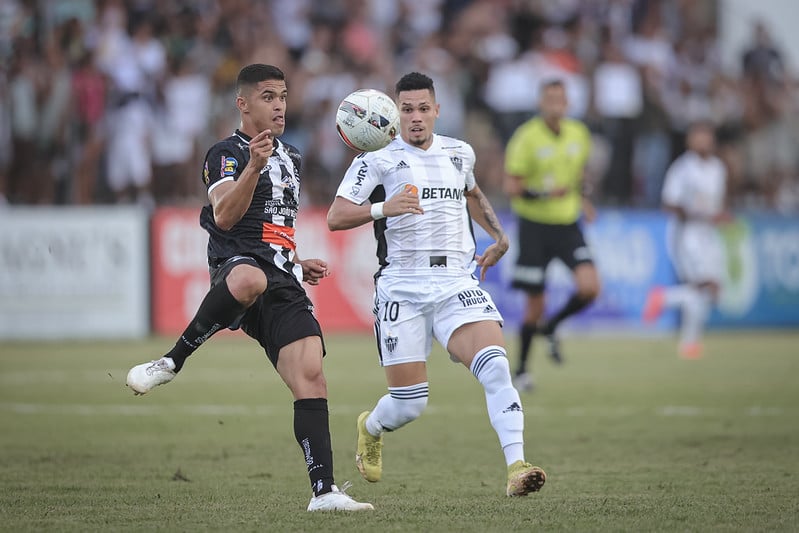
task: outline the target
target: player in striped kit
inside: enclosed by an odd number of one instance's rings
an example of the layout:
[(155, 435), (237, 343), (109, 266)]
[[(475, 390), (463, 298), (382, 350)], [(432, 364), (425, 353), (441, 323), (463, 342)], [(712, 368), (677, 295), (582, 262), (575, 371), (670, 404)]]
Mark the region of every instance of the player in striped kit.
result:
[(729, 218), (725, 210), (726, 170), (720, 159), (714, 155), (715, 143), (713, 125), (707, 122), (698, 122), (691, 126), (687, 134), (687, 151), (675, 160), (667, 171), (662, 194), (663, 207), (675, 216), (676, 222), (673, 233), (672, 248), (674, 264), (682, 283), (671, 287), (656, 287), (651, 290), (644, 308), (644, 321), (653, 322), (666, 307), (678, 307), (681, 311), (681, 321), (678, 354), (685, 359), (696, 359), (702, 356), (701, 338), (705, 323), (713, 303), (718, 297), (724, 275), (725, 261), (724, 250), (716, 226)]
[(373, 509), (371, 504), (357, 502), (333, 483), (333, 460), (329, 430), (326, 382), (322, 370), (324, 347), (320, 326), (313, 314), (313, 306), (301, 283), (316, 284), (328, 274), (326, 262), (316, 259), (301, 260), (297, 257), (294, 235), (299, 204), (301, 156), (295, 148), (278, 140), (285, 127), (287, 89), (283, 71), (271, 65), (253, 64), (243, 68), (238, 75), (236, 104), (240, 112), (241, 126), (229, 137), (215, 144), (206, 155), (203, 174), (209, 201), (200, 214), (200, 224), (209, 232), (208, 257), (211, 276), (211, 287), (193, 319), (170, 351), (160, 359), (132, 367), (126, 383), (137, 394), (145, 394), (154, 387), (172, 381), (190, 355), (215, 333), (224, 328), (241, 328), (259, 343), (294, 397), (294, 437), (303, 451), (313, 494), (307, 511), (352, 511)]
[[(358, 438), (356, 464), (365, 479), (373, 482), (381, 480), (383, 432), (396, 430), (420, 416), (428, 402), (427, 360), (434, 338), (447, 349), (452, 360), (464, 364), (483, 386), (490, 420), (499, 438), (508, 465), (506, 495), (521, 496), (540, 489), (546, 480), (544, 470), (525, 462), (523, 444), (524, 418), (520, 398), (512, 383), (501, 330), (502, 318), (488, 292), (481, 288), (473, 272), (479, 266), (481, 279), (508, 249), (508, 240), (493, 210), (474, 178), (475, 155), (469, 143), (433, 133), (439, 110), (432, 79), (415, 71), (402, 77), (395, 87), (400, 115), (400, 135), (383, 149), (357, 156), (345, 174), (327, 216), (330, 230), (347, 230), (373, 221), (380, 267), (376, 277), (375, 306), (375, 328), (379, 359), (387, 377), (388, 391), (371, 411), (362, 412), (357, 421)], [(496, 242), (477, 256), (471, 220), (481, 225)]]

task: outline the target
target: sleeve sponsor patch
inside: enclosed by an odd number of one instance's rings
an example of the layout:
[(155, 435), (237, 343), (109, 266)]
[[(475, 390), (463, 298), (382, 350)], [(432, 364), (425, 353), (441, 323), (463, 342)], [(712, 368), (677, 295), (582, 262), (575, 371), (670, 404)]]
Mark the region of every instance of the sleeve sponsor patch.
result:
[(237, 160), (233, 157), (229, 157), (221, 156), (221, 160), (220, 175), (222, 177), (234, 176), (236, 173), (238, 164)]

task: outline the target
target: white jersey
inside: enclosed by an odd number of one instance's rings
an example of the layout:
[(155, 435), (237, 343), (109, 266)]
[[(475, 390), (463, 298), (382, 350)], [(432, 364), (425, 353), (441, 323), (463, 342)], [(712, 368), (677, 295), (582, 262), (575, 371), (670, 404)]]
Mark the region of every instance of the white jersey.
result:
[(726, 171), (722, 162), (716, 157), (702, 158), (694, 152), (687, 152), (675, 160), (667, 172), (662, 195), (663, 204), (680, 207), (686, 212), (687, 221), (672, 228), (671, 249), (675, 256), (674, 263), (682, 280), (688, 282), (702, 282), (713, 281), (720, 283), (723, 278), (726, 261), (722, 242), (711, 218), (723, 213), (726, 183)]
[(720, 159), (714, 156), (703, 158), (693, 152), (686, 152), (677, 158), (669, 168), (666, 174), (662, 195), (663, 204), (681, 207), (686, 212), (689, 222), (693, 219), (704, 220), (709, 220), (723, 212), (726, 184), (726, 170)]
[(426, 151), (408, 144), (398, 137), (383, 149), (357, 156), (349, 167), (336, 194), (359, 205), (368, 200), (372, 203), (384, 201), (411, 185), (417, 188), (424, 215), (409, 214), (377, 220), (374, 224), (381, 275), (398, 274), (413, 276), (425, 275), (460, 276), (474, 272), (475, 242), (464, 192), (475, 187), (474, 167), (475, 155), (471, 146), (464, 141), (440, 135), (434, 135), (432, 144)]

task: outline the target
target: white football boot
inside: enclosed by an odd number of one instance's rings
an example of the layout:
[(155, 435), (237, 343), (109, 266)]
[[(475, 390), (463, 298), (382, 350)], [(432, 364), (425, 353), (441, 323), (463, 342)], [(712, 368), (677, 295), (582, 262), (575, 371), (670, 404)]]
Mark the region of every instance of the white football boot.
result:
[(171, 358), (163, 357), (162, 358), (135, 366), (131, 368), (127, 376), (127, 386), (131, 388), (136, 395), (143, 395), (155, 387), (172, 381), (176, 377), (175, 368), (175, 364)]
[(351, 511), (374, 510), (372, 503), (359, 502), (355, 500), (344, 491), (351, 486), (351, 482), (345, 482), (340, 490), (336, 485), (332, 486), (332, 491), (322, 495), (312, 497), (306, 510), (311, 512), (320, 511)]

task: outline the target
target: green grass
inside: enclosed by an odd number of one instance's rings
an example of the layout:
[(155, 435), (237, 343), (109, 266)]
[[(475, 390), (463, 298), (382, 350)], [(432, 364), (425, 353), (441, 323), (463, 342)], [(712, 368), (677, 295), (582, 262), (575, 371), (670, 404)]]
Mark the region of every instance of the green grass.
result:
[(385, 437), (383, 482), (369, 485), (359, 477), (353, 463), (356, 416), (384, 393), (383, 375), (376, 362), (371, 337), (329, 337), (326, 363), (337, 481), (353, 480), (352, 495), (375, 504), (375, 513), (352, 515), (306, 513), (310, 493), (301, 452), (293, 438), (291, 397), (254, 342), (236, 338), (214, 338), (194, 356), (176, 381), (137, 399), (124, 387), (126, 368), (162, 353), (172, 339), (154, 339), (142, 342), (0, 343), (0, 531), (524, 531), (797, 531), (799, 523), (799, 334), (786, 332), (711, 334), (702, 361), (679, 361), (673, 340), (567, 339), (563, 344), (568, 363), (557, 368), (538, 350), (535, 357), (538, 390), (525, 396), (527, 459), (544, 467), (550, 478), (541, 493), (513, 500), (504, 497), (504, 460), (485, 413), (482, 389), (464, 368), (449, 362), (441, 348), (434, 349), (429, 370), (431, 395), (428, 411), (412, 424)]

